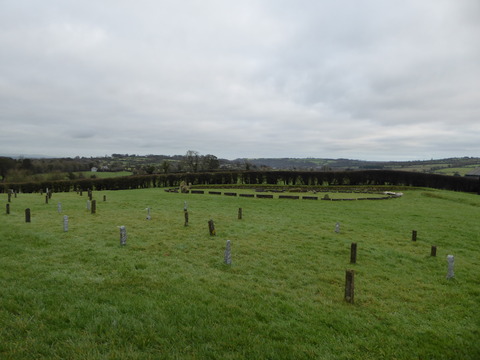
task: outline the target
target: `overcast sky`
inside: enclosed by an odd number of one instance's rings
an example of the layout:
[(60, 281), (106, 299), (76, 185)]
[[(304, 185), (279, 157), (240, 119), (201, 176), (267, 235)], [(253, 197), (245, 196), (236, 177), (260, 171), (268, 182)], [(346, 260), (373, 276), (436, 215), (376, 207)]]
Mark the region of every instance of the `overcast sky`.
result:
[(98, 0), (0, 0), (0, 155), (101, 156), (114, 153), (175, 155), (191, 150), (228, 159), (243, 157), (301, 157), (346, 158), (368, 160), (409, 160), (480, 155), (480, 0), (241, 0)]

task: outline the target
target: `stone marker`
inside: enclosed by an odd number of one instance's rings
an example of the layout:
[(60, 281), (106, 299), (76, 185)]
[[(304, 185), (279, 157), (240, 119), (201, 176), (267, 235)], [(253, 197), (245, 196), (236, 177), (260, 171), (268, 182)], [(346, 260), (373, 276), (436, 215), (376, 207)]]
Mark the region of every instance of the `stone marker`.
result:
[(92, 200), (91, 203), (91, 213), (94, 214), (96, 213), (96, 200)]
[(338, 221), (335, 226), (335, 231), (336, 233), (340, 233), (340, 224)]
[(90, 211), (91, 209), (91, 204), (90, 200), (87, 200), (86, 205), (86, 209)]
[(28, 223), (32, 222), (31, 221), (31, 213), (30, 208), (27, 208), (25, 211), (25, 221)]
[(125, 226), (120, 226), (120, 245), (122, 246), (126, 246), (127, 234)]
[(347, 270), (346, 273), (345, 293), (345, 300), (350, 303), (354, 303), (354, 271), (352, 270)]
[(232, 262), (231, 257), (231, 245), (230, 240), (227, 240), (226, 245), (226, 247), (224, 255), (224, 263), (227, 265), (231, 265)]
[(448, 266), (448, 270), (446, 278), (449, 279), (453, 278), (454, 276), (454, 257), (453, 255), (449, 255), (447, 256)]
[(151, 220), (150, 209), (151, 208), (146, 208), (147, 212), (147, 215), (146, 220)]
[(59, 202), (58, 201), (57, 208), (58, 213), (61, 213), (62, 211), (62, 204)]
[(215, 236), (216, 234), (216, 232), (213, 220), (209, 220), (208, 223), (209, 230), (210, 236)]
[(68, 216), (66, 215), (65, 214), (63, 218), (64, 232), (68, 232)]

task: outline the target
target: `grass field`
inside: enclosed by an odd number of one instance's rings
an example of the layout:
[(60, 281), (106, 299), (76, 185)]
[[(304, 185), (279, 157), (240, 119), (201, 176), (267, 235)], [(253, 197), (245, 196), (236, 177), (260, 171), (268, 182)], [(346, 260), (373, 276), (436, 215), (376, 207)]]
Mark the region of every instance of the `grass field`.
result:
[[(325, 201), (245, 198), (213, 195), (165, 193), (161, 188), (140, 190), (94, 192), (98, 211), (92, 215), (86, 208), (87, 194), (54, 193), (48, 205), (40, 194), (20, 194), (10, 202), (10, 215), (5, 214), (5, 205), (0, 216), (0, 359), (446, 359), (480, 359), (480, 222), (480, 196), (428, 189), (406, 190), (402, 198), (373, 201)], [(355, 304), (344, 302), (345, 272), (348, 268), (355, 270)], [(446, 280), (448, 254), (455, 255), (455, 279)], [(232, 243), (232, 266), (222, 263), (227, 238)], [(358, 243), (357, 264), (349, 264), (351, 242)], [(120, 246), (119, 228), (126, 225), (128, 237), (126, 246)], [(214, 219), (217, 236), (209, 236), (207, 221)], [(184, 201), (188, 202), (189, 226), (184, 226)], [(32, 223), (25, 223), (24, 209), (31, 208)], [(63, 230), (63, 215), (69, 215), (69, 232)], [(437, 245), (437, 257), (430, 257), (431, 245)], [(417, 242), (411, 240), (412, 230), (418, 230)], [(151, 208), (151, 220), (146, 220), (146, 207)], [(243, 209), (243, 219), (237, 219), (238, 207)], [(337, 221), (340, 225), (340, 234), (334, 231)], [(62, 203), (62, 212), (58, 213), (57, 202)], [(6, 204), (7, 196), (2, 194), (2, 203)]]

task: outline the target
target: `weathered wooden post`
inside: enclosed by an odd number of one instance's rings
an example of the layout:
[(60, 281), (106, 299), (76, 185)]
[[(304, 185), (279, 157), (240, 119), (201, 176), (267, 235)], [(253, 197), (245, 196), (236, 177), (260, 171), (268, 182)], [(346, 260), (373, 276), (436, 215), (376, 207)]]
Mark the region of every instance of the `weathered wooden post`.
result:
[(346, 273), (345, 293), (345, 300), (350, 303), (354, 303), (354, 270), (347, 270)]
[(417, 239), (417, 232), (416, 230), (412, 230), (412, 241), (416, 241)]
[(106, 202), (107, 200), (107, 198), (105, 194), (103, 197), (103, 201)]
[(350, 262), (351, 264), (355, 264), (356, 263), (357, 247), (357, 243), (352, 243), (351, 246)]
[(11, 192), (8, 192), (7, 197), (8, 195), (8, 201), (10, 204), (11, 200)]
[(10, 214), (10, 205), (8, 202), (6, 205), (6, 213), (7, 215)]
[(431, 246), (431, 256), (434, 257), (436, 256), (436, 252), (437, 250), (436, 246)]
[(127, 234), (125, 226), (120, 226), (120, 245), (122, 246), (126, 246)]
[(224, 263), (227, 265), (231, 265), (232, 262), (231, 257), (231, 245), (230, 240), (227, 240), (226, 245), (226, 247), (224, 255)]
[(209, 230), (210, 236), (215, 236), (216, 234), (216, 232), (213, 220), (209, 220), (208, 223)]
[(184, 211), (185, 222), (184, 225), (185, 227), (188, 226), (189, 216), (188, 211)]
[(239, 208), (238, 211), (238, 219), (240, 220), (242, 219), (243, 213), (242, 208)]
[(96, 200), (92, 200), (91, 203), (91, 214), (95, 214), (96, 212)]
[(45, 203), (48, 204), (49, 200), (49, 196), (47, 193), (45, 196)]
[(28, 223), (32, 222), (31, 221), (31, 213), (30, 208), (27, 208), (25, 211), (25, 221)]

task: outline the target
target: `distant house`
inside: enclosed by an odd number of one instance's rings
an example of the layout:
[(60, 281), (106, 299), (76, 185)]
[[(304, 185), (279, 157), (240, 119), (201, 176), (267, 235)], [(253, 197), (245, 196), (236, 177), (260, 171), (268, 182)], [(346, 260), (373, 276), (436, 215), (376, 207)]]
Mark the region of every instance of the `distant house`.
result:
[(473, 178), (480, 178), (480, 167), (478, 168), (477, 168), (466, 174), (465, 175), (466, 177)]

